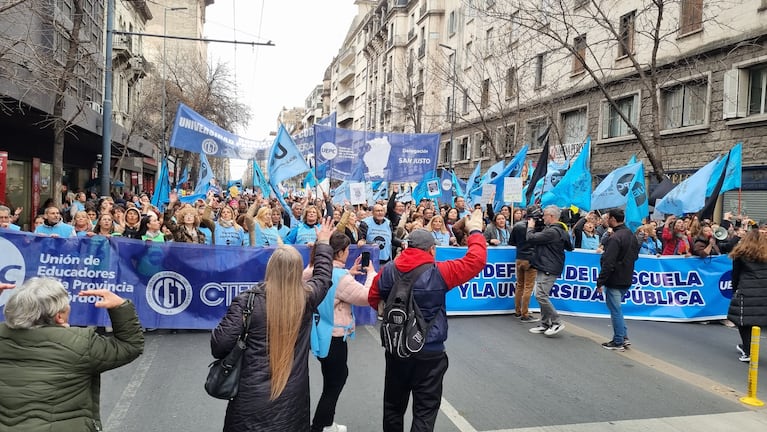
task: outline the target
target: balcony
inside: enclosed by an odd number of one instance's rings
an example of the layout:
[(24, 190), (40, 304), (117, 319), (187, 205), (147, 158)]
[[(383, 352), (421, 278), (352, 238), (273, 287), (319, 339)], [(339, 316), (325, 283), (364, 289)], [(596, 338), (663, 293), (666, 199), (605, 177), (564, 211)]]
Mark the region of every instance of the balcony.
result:
[(339, 71), (338, 78), (340, 83), (346, 85), (354, 80), (355, 74), (355, 70), (352, 66), (348, 66), (343, 68)]
[(418, 49), (418, 56), (419, 58), (423, 58), (425, 55), (425, 51), (426, 49), (425, 44), (422, 44)]
[(339, 62), (343, 65), (348, 65), (352, 64), (353, 60), (354, 60), (355, 54), (353, 47), (350, 46), (345, 49), (339, 56)]
[(419, 17), (424, 16), (426, 13), (428, 9), (427, 6), (427, 2), (428, 1), (424, 0), (420, 8), (419, 13)]
[(342, 90), (344, 91), (339, 92), (338, 99), (338, 103), (340, 104), (344, 104), (348, 102), (354, 98), (354, 94), (353, 90), (351, 88), (347, 89)]
[(149, 65), (145, 58), (141, 55), (132, 57), (128, 61), (129, 68), (137, 77), (142, 78), (147, 75), (149, 69)]
[(408, 32), (407, 38), (408, 40), (409, 41), (415, 38), (416, 35), (415, 30), (414, 28), (411, 28)]
[(113, 42), (113, 58), (117, 60), (118, 59), (122, 59), (127, 60), (133, 57), (132, 42), (132, 38), (128, 35), (115, 35)]

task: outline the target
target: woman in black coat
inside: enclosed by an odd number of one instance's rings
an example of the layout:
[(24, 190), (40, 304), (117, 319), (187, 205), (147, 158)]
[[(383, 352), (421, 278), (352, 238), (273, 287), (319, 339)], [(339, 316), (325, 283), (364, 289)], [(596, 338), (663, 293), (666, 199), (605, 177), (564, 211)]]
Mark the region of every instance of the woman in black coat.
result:
[(245, 351), (237, 396), (228, 402), (223, 431), (282, 431), (289, 432), (308, 431), (310, 427), (309, 374), (310, 331), (313, 310), (321, 303), (332, 283), (332, 261), (333, 249), (327, 244), (333, 229), (329, 217), (317, 231), (316, 253), (313, 275), (305, 285), (302, 280), (303, 260), (298, 251), (291, 246), (284, 245), (276, 248), (267, 265), (264, 283), (238, 296), (212, 334), (211, 349), (213, 356), (220, 359), (226, 356), (234, 346), (243, 326), (243, 310), (247, 302), (248, 292), (255, 291), (255, 302)]
[(751, 331), (753, 326), (767, 327), (767, 233), (760, 232), (761, 230), (751, 229), (743, 238), (733, 250), (730, 255), (733, 260), (732, 285), (733, 293), (728, 312), (728, 319), (737, 325), (743, 343), (736, 346), (741, 355), (739, 361), (750, 362)]

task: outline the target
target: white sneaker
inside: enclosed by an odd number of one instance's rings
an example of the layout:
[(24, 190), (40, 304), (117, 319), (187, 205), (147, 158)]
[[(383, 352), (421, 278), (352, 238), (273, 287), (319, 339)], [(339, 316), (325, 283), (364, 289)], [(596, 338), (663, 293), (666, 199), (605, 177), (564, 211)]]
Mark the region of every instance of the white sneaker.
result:
[(560, 323), (561, 324), (554, 324), (550, 327), (544, 332), (544, 336), (551, 337), (557, 334), (564, 329), (565, 325)]
[(542, 334), (546, 332), (548, 328), (541, 325), (538, 326), (529, 329), (529, 332), (536, 334)]
[(323, 428), (323, 432), (347, 432), (347, 428), (345, 425), (341, 425), (334, 422), (332, 425)]

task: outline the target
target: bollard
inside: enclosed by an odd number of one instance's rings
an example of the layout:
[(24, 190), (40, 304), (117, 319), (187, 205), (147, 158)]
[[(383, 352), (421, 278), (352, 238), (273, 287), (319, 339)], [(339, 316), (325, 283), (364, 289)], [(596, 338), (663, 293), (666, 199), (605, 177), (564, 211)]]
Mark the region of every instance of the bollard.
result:
[(745, 404), (753, 406), (764, 406), (764, 402), (757, 398), (758, 361), (759, 359), (760, 333), (760, 327), (753, 325), (752, 330), (750, 350), (750, 360), (748, 376), (748, 383), (747, 396), (740, 398), (740, 401)]

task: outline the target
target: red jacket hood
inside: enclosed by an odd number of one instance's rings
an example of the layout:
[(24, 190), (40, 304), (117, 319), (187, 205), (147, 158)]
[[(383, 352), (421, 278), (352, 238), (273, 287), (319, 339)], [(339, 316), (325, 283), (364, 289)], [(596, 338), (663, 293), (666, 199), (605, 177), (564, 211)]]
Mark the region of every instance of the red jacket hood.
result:
[(434, 256), (429, 252), (413, 247), (411, 247), (406, 249), (395, 259), (394, 264), (397, 269), (402, 272), (407, 272), (412, 270), (422, 264), (435, 262)]

